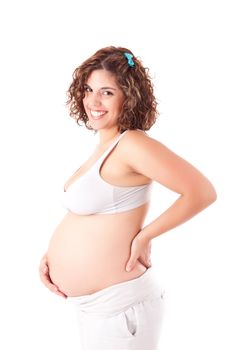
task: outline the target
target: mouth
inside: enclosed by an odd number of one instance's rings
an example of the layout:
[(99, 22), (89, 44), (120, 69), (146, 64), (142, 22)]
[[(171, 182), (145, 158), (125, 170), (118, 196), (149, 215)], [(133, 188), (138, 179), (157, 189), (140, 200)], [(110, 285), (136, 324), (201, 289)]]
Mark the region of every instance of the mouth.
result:
[(107, 112), (105, 111), (100, 111), (90, 110), (90, 114), (93, 119), (97, 120), (102, 118)]

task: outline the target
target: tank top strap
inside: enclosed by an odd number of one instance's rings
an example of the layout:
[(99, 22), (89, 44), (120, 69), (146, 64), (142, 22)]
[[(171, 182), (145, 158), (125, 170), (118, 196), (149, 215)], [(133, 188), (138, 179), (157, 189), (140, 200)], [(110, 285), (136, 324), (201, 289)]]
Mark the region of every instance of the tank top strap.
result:
[(100, 157), (96, 163), (96, 166), (95, 167), (99, 169), (99, 168), (103, 161), (108, 155), (115, 146), (119, 141), (123, 135), (128, 131), (126, 129), (124, 132), (120, 134), (117, 138), (105, 151)]

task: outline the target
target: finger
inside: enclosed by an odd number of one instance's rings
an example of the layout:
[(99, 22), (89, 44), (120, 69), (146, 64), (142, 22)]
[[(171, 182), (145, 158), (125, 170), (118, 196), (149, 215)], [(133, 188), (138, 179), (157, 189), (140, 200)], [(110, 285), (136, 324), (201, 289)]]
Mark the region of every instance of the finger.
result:
[(59, 290), (56, 292), (54, 293), (57, 294), (57, 295), (62, 297), (66, 299), (67, 297), (67, 295), (66, 295), (62, 292)]
[(48, 266), (46, 262), (47, 261), (41, 261), (39, 268), (40, 275), (42, 273), (47, 273), (48, 271)]
[(47, 274), (49, 270), (47, 265), (43, 265), (41, 268), (41, 272), (44, 274)]
[(143, 260), (139, 258), (138, 260), (147, 268), (150, 268), (152, 265), (151, 260), (148, 260), (148, 258), (145, 262), (145, 259)]
[(64, 293), (59, 290), (58, 286), (54, 285), (55, 284), (50, 284), (50, 288), (49, 286), (50, 291), (58, 295), (59, 296), (63, 296), (61, 297), (67, 298), (67, 297)]
[(55, 293), (59, 296), (60, 296), (66, 299), (67, 297), (64, 293), (60, 292)]
[(50, 291), (58, 295), (64, 297), (68, 297), (63, 293), (62, 293), (56, 285), (52, 284), (50, 284), (50, 288), (49, 286)]
[(131, 259), (130, 259), (127, 264), (126, 267), (126, 271), (129, 272), (133, 269), (133, 265), (134, 266), (136, 261), (135, 261)]
[(47, 259), (43, 258), (41, 261), (39, 268), (39, 273), (42, 280), (43, 282), (45, 279), (50, 281), (51, 282), (49, 274), (49, 268), (47, 263)]
[(40, 276), (40, 278), (42, 282), (47, 288), (52, 289), (54, 285), (51, 280), (48, 274), (45, 274), (41, 273)]
[(51, 286), (55, 286), (54, 285), (49, 275), (49, 270), (47, 269), (42, 269), (44, 270), (40, 270), (40, 278), (41, 280), (46, 286), (47, 287), (50, 289), (53, 287)]
[(46, 280), (45, 278), (44, 283), (49, 290), (54, 293), (65, 298), (67, 297), (66, 295), (59, 290), (58, 286), (57, 286), (51, 282), (50, 278), (47, 279)]
[[(40, 273), (41, 280), (48, 289), (52, 292), (56, 294), (65, 298), (67, 298), (67, 296), (59, 290), (59, 288), (53, 283), (52, 282), (50, 277), (48, 273), (48, 268), (47, 268)], [(45, 270), (47, 271), (45, 274)]]

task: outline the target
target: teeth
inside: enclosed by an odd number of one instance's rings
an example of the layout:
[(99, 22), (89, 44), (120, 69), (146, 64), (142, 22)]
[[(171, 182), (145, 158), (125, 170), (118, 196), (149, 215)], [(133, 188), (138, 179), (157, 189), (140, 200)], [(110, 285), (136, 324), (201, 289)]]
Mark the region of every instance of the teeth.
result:
[(90, 111), (92, 116), (96, 118), (98, 118), (105, 114), (107, 112), (101, 111), (94, 111), (92, 110)]

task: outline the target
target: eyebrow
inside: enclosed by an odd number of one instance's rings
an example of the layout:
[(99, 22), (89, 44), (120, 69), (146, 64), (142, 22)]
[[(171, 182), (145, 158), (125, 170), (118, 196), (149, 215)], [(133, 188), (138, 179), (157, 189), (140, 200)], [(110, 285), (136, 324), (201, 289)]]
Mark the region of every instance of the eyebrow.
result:
[[(118, 90), (116, 88), (108, 87), (102, 87), (101, 90), (107, 89), (116, 90)], [(84, 84), (85, 87), (90, 87), (91, 88), (88, 84)]]

